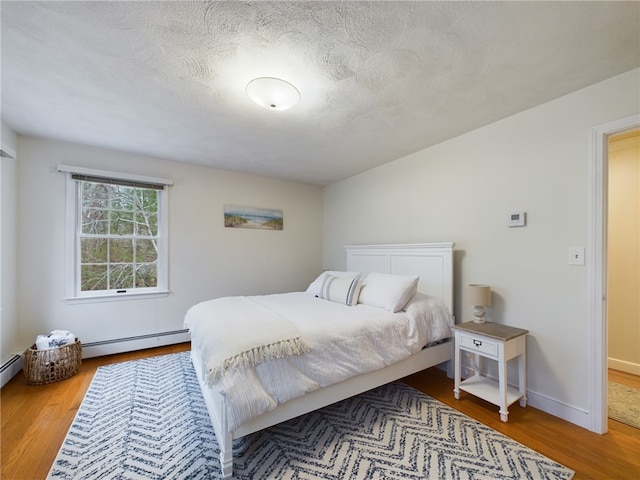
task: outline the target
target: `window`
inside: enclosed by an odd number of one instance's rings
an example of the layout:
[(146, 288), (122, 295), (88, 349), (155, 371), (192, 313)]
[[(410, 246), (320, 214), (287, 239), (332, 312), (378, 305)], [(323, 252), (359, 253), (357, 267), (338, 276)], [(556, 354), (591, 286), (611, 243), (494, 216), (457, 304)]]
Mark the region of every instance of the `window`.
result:
[(73, 171), (63, 169), (59, 165), (58, 170), (67, 171), (67, 205), (68, 225), (67, 256), (68, 260), (67, 285), (67, 296), (72, 299), (84, 298), (129, 297), (138, 295), (167, 293), (167, 187), (170, 181), (133, 176), (97, 171), (98, 175), (86, 169), (67, 167)]

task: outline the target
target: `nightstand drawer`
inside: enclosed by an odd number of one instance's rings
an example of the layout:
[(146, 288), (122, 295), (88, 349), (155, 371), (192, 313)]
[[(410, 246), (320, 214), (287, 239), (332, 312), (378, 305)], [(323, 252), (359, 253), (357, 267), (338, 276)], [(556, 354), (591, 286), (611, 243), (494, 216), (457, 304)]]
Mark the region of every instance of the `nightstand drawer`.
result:
[(481, 339), (477, 337), (460, 334), (460, 345), (466, 349), (480, 352), (484, 354), (490, 355), (496, 357), (498, 356), (498, 347), (497, 343), (487, 340), (483, 338)]

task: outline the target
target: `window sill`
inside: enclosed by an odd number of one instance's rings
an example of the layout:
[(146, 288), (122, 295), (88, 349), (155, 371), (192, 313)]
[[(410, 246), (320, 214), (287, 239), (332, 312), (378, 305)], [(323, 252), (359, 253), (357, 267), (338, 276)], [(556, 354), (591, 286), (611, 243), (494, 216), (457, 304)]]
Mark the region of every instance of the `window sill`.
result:
[(64, 301), (68, 304), (78, 304), (95, 303), (144, 299), (167, 297), (171, 291), (166, 291), (159, 291), (139, 293), (113, 294), (76, 297), (65, 298)]

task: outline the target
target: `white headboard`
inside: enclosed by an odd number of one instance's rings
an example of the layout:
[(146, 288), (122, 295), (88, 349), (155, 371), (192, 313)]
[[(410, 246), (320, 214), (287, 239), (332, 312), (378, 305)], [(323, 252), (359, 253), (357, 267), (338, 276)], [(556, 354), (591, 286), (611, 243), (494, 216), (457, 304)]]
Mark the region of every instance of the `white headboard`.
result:
[(406, 275), (420, 275), (418, 291), (437, 298), (444, 302), (453, 315), (453, 243), (431, 243), (427, 244), (358, 245), (345, 246), (346, 252), (346, 270), (361, 272), (363, 276), (371, 272), (388, 273)]

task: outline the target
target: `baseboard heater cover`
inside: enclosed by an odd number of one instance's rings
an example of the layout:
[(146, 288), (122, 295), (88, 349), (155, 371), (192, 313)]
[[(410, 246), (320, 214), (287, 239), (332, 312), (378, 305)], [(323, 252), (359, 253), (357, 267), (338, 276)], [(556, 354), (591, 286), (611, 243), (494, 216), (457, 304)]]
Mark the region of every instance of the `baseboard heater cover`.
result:
[(186, 342), (191, 340), (187, 329), (173, 331), (119, 338), (101, 341), (90, 342), (82, 344), (83, 352), (83, 358), (88, 358), (126, 352), (131, 351)]
[(11, 366), (20, 361), (21, 357), (21, 356), (17, 354), (13, 356), (7, 361), (0, 366), (0, 373), (4, 373), (6, 371), (11, 368)]
[(0, 366), (0, 387), (2, 387), (17, 374), (23, 369), (23, 364), (22, 355), (16, 354), (9, 359)]

